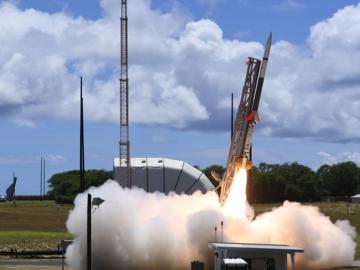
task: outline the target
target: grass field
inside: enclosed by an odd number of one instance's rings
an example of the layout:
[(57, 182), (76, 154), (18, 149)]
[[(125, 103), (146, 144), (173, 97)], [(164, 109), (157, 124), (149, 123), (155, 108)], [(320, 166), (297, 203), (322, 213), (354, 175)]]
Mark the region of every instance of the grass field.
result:
[(0, 203), (0, 250), (12, 247), (20, 249), (35, 249), (56, 247), (60, 240), (65, 239), (71, 239), (72, 237), (66, 230), (65, 224), (69, 211), (73, 207), (70, 205), (61, 206), (56, 204), (52, 201), (18, 201), (15, 206), (9, 203)]
[[(0, 250), (15, 247), (18, 249), (29, 249), (56, 248), (61, 239), (71, 239), (72, 237), (66, 230), (65, 224), (68, 214), (72, 207), (71, 205), (58, 205), (51, 201), (17, 201), (16, 207), (8, 203), (0, 203)], [(348, 219), (353, 226), (360, 232), (360, 205), (351, 204), (348, 211), (345, 203), (340, 202), (338, 203), (316, 203), (310, 204), (318, 206), (323, 213), (331, 218), (332, 222), (341, 219)], [(275, 207), (280, 206), (275, 204), (258, 204), (254, 206), (256, 215), (270, 210)], [(360, 237), (358, 234), (357, 239), (357, 249), (356, 256), (359, 261), (360, 257)], [(11, 269), (0, 266), (0, 270), (6, 270)], [(24, 270), (31, 270), (36, 268), (20, 268)]]

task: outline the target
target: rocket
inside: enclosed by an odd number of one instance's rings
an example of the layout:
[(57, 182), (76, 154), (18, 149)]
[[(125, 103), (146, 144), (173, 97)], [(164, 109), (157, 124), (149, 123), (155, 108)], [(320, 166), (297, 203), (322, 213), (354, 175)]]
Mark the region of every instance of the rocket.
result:
[(247, 65), (247, 70), (246, 74), (240, 102), (235, 120), (235, 126), (232, 132), (231, 144), (229, 150), (226, 169), (222, 177), (214, 172), (212, 172), (212, 175), (220, 184), (221, 189), (220, 200), (223, 205), (231, 188), (233, 180), (235, 174), (240, 168), (248, 170), (252, 168), (251, 154), (252, 140), (255, 127), (259, 121), (258, 109), (263, 86), (272, 43), (272, 34), (270, 33), (265, 46), (264, 54), (262, 60), (251, 57), (248, 58)]
[(262, 90), (268, 63), (272, 41), (272, 33), (270, 33), (266, 43), (264, 54), (261, 65), (255, 93), (251, 112), (247, 115), (246, 119), (248, 123), (248, 126), (245, 138), (245, 141), (242, 153), (237, 153), (241, 160), (238, 160), (237, 165), (244, 169), (249, 170), (252, 168), (252, 163), (250, 155), (253, 133), (255, 127), (259, 121), (258, 109)]
[(257, 85), (254, 101), (253, 107), (253, 111), (257, 111), (258, 109), (260, 99), (263, 85), (267, 67), (268, 62), (270, 54), (270, 51), (272, 43), (272, 33), (270, 33), (266, 43), (265, 50), (263, 58), (260, 69), (259, 79)]

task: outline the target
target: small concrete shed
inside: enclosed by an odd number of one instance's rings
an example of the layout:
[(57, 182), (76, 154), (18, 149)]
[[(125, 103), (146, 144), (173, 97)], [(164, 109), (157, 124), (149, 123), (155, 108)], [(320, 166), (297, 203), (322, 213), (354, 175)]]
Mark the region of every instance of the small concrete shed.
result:
[[(215, 266), (215, 270), (249, 270), (247, 269), (256, 270), (289, 270), (287, 269), (295, 270), (295, 253), (304, 253), (303, 249), (286, 245), (260, 244), (236, 243), (214, 242), (209, 242), (208, 247), (214, 252)], [(290, 255), (290, 260), (291, 264), (289, 269), (287, 263), (288, 255)]]

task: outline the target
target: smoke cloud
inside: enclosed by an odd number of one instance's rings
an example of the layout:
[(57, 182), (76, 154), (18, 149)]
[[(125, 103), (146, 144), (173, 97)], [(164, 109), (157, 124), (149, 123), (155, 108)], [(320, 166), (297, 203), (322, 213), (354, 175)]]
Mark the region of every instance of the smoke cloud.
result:
[[(92, 261), (93, 269), (111, 270), (116, 269), (189, 269), (191, 261), (196, 260), (204, 261), (206, 269), (211, 269), (213, 258), (207, 244), (215, 239), (214, 228), (224, 221), (224, 240), (234, 242), (286, 244), (304, 248), (306, 253), (296, 256), (296, 262), (298, 269), (325, 269), (352, 264), (355, 252), (355, 243), (353, 239), (356, 234), (355, 229), (346, 221), (338, 221), (334, 224), (315, 207), (311, 206), (303, 206), (298, 203), (286, 202), (280, 207), (258, 216), (252, 220), (245, 214), (239, 212), (238, 216), (220, 207), (217, 196), (213, 191), (206, 194), (180, 195), (174, 194), (166, 195), (159, 193), (147, 193), (141, 189), (135, 188), (129, 189), (120, 187), (117, 182), (109, 180), (103, 186), (87, 190), (95, 197), (101, 197), (106, 201), (92, 213)], [(67, 224), (67, 228), (75, 237), (74, 243), (68, 248), (66, 255), (67, 262), (73, 270), (86, 269), (86, 218), (87, 196), (84, 192), (75, 198), (75, 208), (71, 211)], [(218, 241), (220, 238), (220, 230), (218, 230)]]

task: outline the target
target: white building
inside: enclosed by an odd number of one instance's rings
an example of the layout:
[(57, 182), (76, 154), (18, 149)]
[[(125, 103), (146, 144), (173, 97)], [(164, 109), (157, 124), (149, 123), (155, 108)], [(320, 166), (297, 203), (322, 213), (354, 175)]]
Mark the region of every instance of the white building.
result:
[[(131, 163), (131, 185), (139, 187), (149, 192), (153, 192), (158, 191), (167, 194), (170, 192), (190, 194), (199, 190), (204, 193), (215, 188), (203, 172), (183, 161), (164, 158), (131, 158), (130, 165)], [(126, 186), (126, 183), (123, 183), (123, 179), (120, 179), (119, 174), (120, 167), (119, 166), (119, 158), (114, 158), (114, 179), (119, 182), (121, 186)]]
[(290, 269), (295, 270), (295, 253), (304, 253), (304, 250), (300, 248), (283, 245), (259, 244), (224, 243), (214, 242), (208, 244), (209, 248), (214, 252), (215, 270), (225, 270), (229, 269), (234, 270), (288, 270), (287, 263), (288, 255), (290, 255), (291, 265)]

